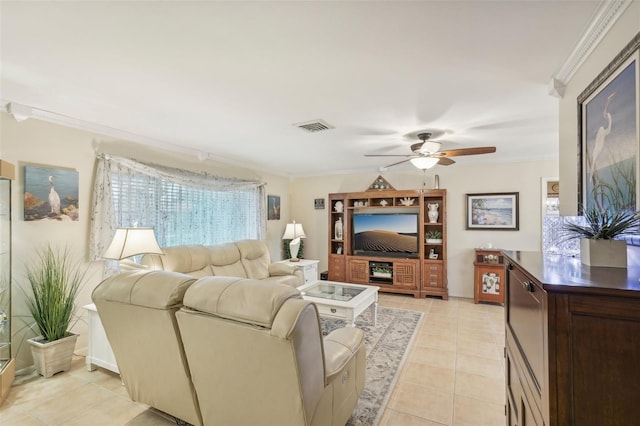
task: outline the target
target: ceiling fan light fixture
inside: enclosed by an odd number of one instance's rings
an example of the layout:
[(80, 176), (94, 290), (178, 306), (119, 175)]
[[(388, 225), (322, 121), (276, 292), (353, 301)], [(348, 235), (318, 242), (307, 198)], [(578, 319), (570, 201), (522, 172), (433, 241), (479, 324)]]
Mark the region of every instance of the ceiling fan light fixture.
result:
[(420, 149), (420, 152), (425, 153), (433, 154), (439, 151), (441, 146), (441, 143), (432, 141), (428, 141), (424, 142)]
[(410, 159), (410, 162), (417, 168), (423, 170), (429, 169), (436, 165), (437, 164), (439, 160), (438, 158), (430, 157), (418, 157)]

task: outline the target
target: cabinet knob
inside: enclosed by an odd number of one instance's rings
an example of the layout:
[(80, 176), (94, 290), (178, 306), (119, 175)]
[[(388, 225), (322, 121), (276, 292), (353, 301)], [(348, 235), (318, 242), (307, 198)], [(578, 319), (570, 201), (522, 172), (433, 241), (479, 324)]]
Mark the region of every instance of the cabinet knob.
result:
[(507, 269), (509, 270), (513, 270), (514, 267), (512, 263), (510, 262), (508, 262), (507, 265)]
[(524, 289), (529, 292), (534, 292), (534, 286), (532, 282), (530, 281), (526, 282), (525, 282), (522, 284)]

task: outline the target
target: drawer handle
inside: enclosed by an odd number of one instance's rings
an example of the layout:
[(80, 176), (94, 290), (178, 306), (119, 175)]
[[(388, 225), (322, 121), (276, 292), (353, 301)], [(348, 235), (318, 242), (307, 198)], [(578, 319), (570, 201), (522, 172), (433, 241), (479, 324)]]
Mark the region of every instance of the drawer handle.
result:
[(514, 268), (513, 264), (509, 262), (507, 265), (507, 269), (509, 270), (513, 270)]
[(336, 313), (337, 312), (336, 308), (332, 308), (330, 309), (332, 313)]
[(534, 286), (532, 282), (530, 281), (526, 282), (525, 282), (522, 284), (524, 289), (529, 292), (534, 292)]

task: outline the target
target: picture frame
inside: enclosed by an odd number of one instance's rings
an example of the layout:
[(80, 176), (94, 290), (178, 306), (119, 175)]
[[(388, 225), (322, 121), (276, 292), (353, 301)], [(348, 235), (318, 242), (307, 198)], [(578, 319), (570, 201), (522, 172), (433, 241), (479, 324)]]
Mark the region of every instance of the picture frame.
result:
[(79, 174), (77, 170), (62, 167), (39, 165), (24, 165), (24, 196), (23, 215), (24, 221), (54, 221), (58, 222), (79, 221)]
[(578, 97), (578, 211), (581, 215), (584, 209), (613, 210), (617, 211), (624, 210), (637, 211), (640, 205), (638, 182), (639, 158), (637, 148), (640, 144), (640, 115), (638, 104), (640, 97), (640, 33), (638, 33), (592, 82), (584, 90)]
[(268, 209), (267, 218), (269, 220), (280, 220), (280, 211), (281, 207), (280, 196), (274, 195), (267, 195), (267, 205)]
[(467, 207), (466, 212), (466, 230), (519, 230), (519, 192), (511, 192), (509, 193), (486, 193), (466, 194)]
[(325, 202), (324, 198), (318, 198), (314, 199), (314, 208), (317, 209), (324, 209), (325, 207)]

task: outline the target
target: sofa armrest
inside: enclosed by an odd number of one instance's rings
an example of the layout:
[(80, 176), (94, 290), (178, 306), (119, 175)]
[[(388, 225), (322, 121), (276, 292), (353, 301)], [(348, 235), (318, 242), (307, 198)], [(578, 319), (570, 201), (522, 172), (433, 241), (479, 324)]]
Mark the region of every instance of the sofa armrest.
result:
[(296, 270), (297, 268), (293, 266), (287, 264), (281, 263), (271, 263), (268, 267), (269, 276), (295, 275)]
[(345, 328), (336, 329), (324, 338), (324, 344), (326, 376), (326, 383), (330, 383), (341, 371), (357, 353), (360, 350), (364, 348), (364, 331), (353, 327), (343, 327)]

